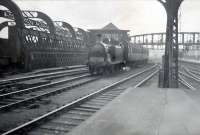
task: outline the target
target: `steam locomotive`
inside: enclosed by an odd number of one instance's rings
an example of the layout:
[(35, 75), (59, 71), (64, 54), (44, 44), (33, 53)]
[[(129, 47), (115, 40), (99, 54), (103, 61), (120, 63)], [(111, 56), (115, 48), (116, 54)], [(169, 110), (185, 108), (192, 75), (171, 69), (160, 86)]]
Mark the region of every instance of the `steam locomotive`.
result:
[(108, 42), (99, 41), (93, 46), (89, 49), (88, 60), (88, 65), (90, 73), (93, 74), (111, 73), (117, 70), (119, 70), (128, 65), (131, 66), (133, 65), (147, 63), (148, 59), (149, 53), (148, 49), (141, 46), (136, 46), (129, 42), (125, 41), (120, 42), (117, 44), (108, 43)]

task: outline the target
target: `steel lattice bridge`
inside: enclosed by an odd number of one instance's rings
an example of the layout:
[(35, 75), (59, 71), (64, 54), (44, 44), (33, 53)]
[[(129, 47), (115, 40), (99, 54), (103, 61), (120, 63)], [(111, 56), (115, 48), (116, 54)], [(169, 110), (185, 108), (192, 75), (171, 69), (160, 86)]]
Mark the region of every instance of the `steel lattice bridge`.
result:
[[(131, 36), (131, 39), (134, 45), (140, 45), (150, 49), (161, 49), (161, 50), (165, 49), (166, 39), (166, 33), (147, 33), (149, 34), (144, 34)], [(179, 49), (197, 50), (200, 50), (200, 32), (179, 32), (178, 35), (178, 41)]]

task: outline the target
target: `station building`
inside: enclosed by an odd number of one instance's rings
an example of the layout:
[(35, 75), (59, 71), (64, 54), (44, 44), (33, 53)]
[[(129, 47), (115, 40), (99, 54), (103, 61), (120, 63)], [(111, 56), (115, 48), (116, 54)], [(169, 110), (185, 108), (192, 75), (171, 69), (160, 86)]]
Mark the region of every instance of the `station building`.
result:
[(129, 41), (130, 39), (128, 34), (129, 30), (122, 30), (117, 27), (112, 23), (110, 23), (101, 29), (90, 29), (88, 30), (90, 34), (91, 39), (90, 37), (91, 42), (90, 40), (90, 45), (94, 44), (96, 41), (98, 37), (97, 35), (101, 35), (101, 40), (108, 40), (113, 43), (115, 44), (116, 43), (123, 40), (127, 40)]

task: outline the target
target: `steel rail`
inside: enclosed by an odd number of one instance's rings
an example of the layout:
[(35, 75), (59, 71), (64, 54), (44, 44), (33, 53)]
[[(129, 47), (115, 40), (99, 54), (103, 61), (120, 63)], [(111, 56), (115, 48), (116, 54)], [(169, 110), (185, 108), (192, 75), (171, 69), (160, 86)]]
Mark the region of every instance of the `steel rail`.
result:
[(194, 91), (197, 89), (195, 88), (190, 84), (179, 74), (179, 82), (188, 88)]
[(198, 77), (195, 73), (191, 72), (194, 70), (189, 70), (188, 68), (184, 67), (184, 70), (190, 75), (195, 78), (196, 78), (196, 81), (199, 82), (200, 82), (200, 77)]
[[(76, 71), (68, 73), (67, 73), (50, 76), (44, 77), (42, 77), (38, 79), (48, 80), (52, 80), (64, 77), (66, 76), (79, 75), (84, 74), (89, 72), (87, 71)], [(19, 82), (9, 82), (11, 83), (0, 84), (0, 92), (4, 91), (4, 93), (5, 95), (5, 91), (7, 93), (9, 93), (9, 89), (8, 92), (3, 89), (6, 88), (15, 87), (20, 84), (17, 83)], [(28, 88), (23, 88), (26, 89)]]
[(190, 79), (194, 80), (199, 83), (200, 81), (200, 80), (196, 78), (191, 75), (188, 75), (180, 71), (179, 70), (179, 74), (180, 74)]
[(72, 69), (74, 70), (66, 71), (62, 71), (50, 73), (44, 73), (36, 75), (32, 75), (21, 77), (14, 78), (2, 80), (0, 80), (0, 84), (3, 84), (13, 82), (17, 82), (27, 80), (38, 78), (42, 77), (46, 77), (49, 76), (62, 74), (74, 72), (87, 71), (89, 70), (85, 69), (82, 70), (78, 69)]
[[(28, 122), (19, 126), (4, 133), (1, 135), (8, 135), (15, 134), (19, 133), (23, 131), (27, 128), (33, 126), (33, 125), (38, 123), (50, 117), (51, 116), (55, 115), (62, 111), (67, 110), (69, 110), (75, 106), (81, 104), (81, 103), (86, 101), (106, 91), (119, 85), (136, 77), (140, 75), (157, 67), (157, 65), (155, 65), (138, 73), (130, 75), (130, 76), (123, 79), (110, 85), (106, 86), (105, 87), (100, 89), (97, 91), (87, 95), (74, 101), (63, 106), (48, 113), (43, 115)], [(143, 83), (139, 82), (141, 84), (137, 86), (143, 85), (142, 84), (144, 83), (144, 80), (142, 80)], [(152, 78), (150, 77), (148, 76), (148, 78)], [(146, 77), (145, 80), (146, 81), (147, 81)], [(152, 75), (153, 74), (149, 75), (152, 76)]]
[(85, 74), (87, 75), (83, 75), (76, 77), (74, 77), (69, 79), (65, 79), (58, 81), (54, 82), (50, 82), (50, 83), (37, 86), (29, 88), (16, 91), (4, 94), (1, 94), (0, 96), (0, 100), (5, 98), (8, 97), (13, 96), (19, 94), (30, 92), (32, 92), (42, 88), (45, 88), (57, 85), (63, 83), (69, 82), (83, 78), (88, 77), (91, 75), (89, 74)]
[(198, 67), (190, 67), (192, 66), (188, 67), (190, 66), (184, 66), (191, 70), (195, 72), (199, 73), (200, 70), (198, 69), (196, 68)]
[(200, 76), (200, 73), (196, 71), (191, 71), (192, 73), (197, 75)]
[(78, 87), (85, 84), (98, 80), (100, 77), (95, 78), (91, 79), (90, 79), (86, 81), (76, 84), (70, 86), (66, 86), (58, 88), (52, 91), (47, 92), (39, 95), (24, 99), (24, 100), (19, 101), (12, 103), (2, 106), (0, 106), (0, 111), (7, 110), (13, 107), (15, 107), (21, 104), (23, 104), (28, 103), (28, 102), (37, 100), (42, 98), (47, 97), (51, 95), (52, 95), (63, 92), (64, 91), (77, 87)]
[(136, 88), (142, 86), (142, 85), (154, 76), (159, 72), (159, 69), (157, 70), (151, 74), (146, 78), (142, 81), (133, 87)]
[(199, 75), (200, 75), (200, 72), (199, 74), (200, 70), (199, 69), (200, 65), (196, 65), (195, 63), (191, 64), (193, 63), (189, 63), (185, 64), (182, 65), (184, 65), (183, 68), (186, 68), (194, 73), (194, 74)]

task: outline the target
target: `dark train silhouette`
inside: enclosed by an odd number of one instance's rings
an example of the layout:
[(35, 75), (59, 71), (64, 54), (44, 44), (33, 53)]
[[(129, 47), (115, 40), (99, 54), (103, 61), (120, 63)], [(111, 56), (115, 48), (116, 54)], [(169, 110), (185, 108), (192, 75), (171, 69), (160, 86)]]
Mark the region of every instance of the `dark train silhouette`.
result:
[(118, 44), (116, 40), (115, 44), (114, 44), (110, 42), (109, 44), (108, 40), (100, 41), (99, 39), (95, 45), (90, 48), (88, 58), (88, 64), (89, 70), (91, 74), (111, 73), (118, 70), (122, 69), (125, 66), (130, 65), (142, 64), (147, 62), (148, 60), (149, 53), (148, 49), (141, 46), (135, 46), (131, 43), (126, 41), (118, 42)]

